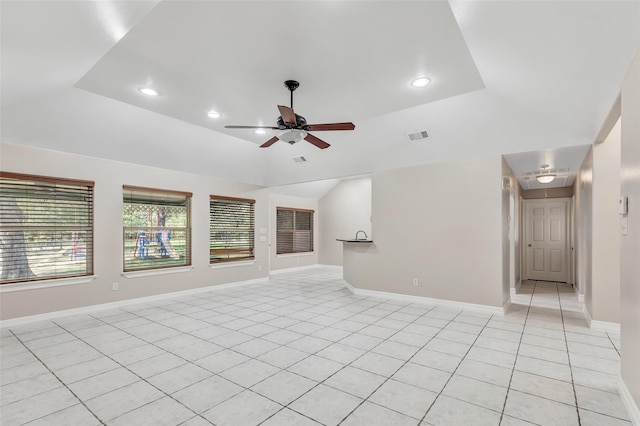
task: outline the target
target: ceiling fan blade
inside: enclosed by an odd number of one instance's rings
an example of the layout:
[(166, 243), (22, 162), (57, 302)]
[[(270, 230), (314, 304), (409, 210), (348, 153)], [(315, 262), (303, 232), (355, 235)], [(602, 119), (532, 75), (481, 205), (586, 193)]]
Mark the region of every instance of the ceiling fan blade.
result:
[(331, 145), (324, 141), (310, 134), (307, 134), (307, 135), (304, 139), (319, 148), (322, 149), (328, 148)]
[(310, 131), (319, 131), (342, 130), (355, 130), (355, 125), (350, 122), (345, 122), (343, 123), (338, 123), (316, 124), (309, 124), (307, 125)]
[(269, 129), (278, 130), (279, 128), (280, 127), (266, 126), (248, 126), (230, 125), (226, 125), (225, 128), (234, 129)]
[(272, 138), (268, 140), (268, 141), (261, 145), (259, 146), (262, 148), (270, 147), (272, 145), (279, 140), (277, 137), (272, 137)]
[(278, 105), (278, 108), (282, 118), (284, 122), (288, 124), (297, 125), (297, 122), (295, 114), (292, 108), (286, 106)]

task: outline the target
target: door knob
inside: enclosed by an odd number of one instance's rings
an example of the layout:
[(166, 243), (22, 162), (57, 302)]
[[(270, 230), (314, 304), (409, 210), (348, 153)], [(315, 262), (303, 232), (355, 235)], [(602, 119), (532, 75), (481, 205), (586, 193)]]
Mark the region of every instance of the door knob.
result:
[(528, 247), (532, 247), (532, 244), (528, 244)]

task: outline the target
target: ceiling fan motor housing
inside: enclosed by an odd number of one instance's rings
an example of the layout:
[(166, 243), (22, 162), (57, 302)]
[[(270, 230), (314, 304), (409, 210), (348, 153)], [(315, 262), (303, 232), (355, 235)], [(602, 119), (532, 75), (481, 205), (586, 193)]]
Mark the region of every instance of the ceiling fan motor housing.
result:
[(281, 128), (281, 129), (294, 128), (303, 128), (307, 125), (307, 121), (306, 120), (303, 116), (296, 114), (295, 113), (296, 121), (297, 122), (295, 126), (294, 125), (289, 123), (285, 123), (282, 117), (280, 116), (278, 117), (277, 122), (277, 126)]

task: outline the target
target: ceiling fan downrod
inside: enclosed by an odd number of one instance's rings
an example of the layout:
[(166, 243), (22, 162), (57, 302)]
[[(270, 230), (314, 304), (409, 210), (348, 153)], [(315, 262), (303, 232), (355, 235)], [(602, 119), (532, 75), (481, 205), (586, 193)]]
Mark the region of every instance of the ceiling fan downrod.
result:
[(288, 80), (284, 82), (284, 83), (290, 92), (290, 108), (293, 109), (293, 93), (299, 86), (299, 82), (294, 80)]

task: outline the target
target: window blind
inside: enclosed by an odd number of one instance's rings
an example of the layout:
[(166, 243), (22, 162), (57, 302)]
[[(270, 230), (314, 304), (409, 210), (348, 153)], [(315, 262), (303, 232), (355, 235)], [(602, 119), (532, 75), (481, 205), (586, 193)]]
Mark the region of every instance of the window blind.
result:
[(192, 193), (131, 186), (123, 186), (123, 268), (125, 272), (191, 265), (191, 203)]
[(313, 252), (313, 219), (314, 211), (279, 207), (277, 207), (276, 231), (276, 254), (283, 254)]
[(210, 264), (214, 263), (254, 259), (255, 212), (254, 208), (255, 200), (210, 195)]
[(94, 182), (68, 179), (0, 172), (0, 284), (12, 283), (47, 279), (85, 276), (93, 274), (93, 194)]

